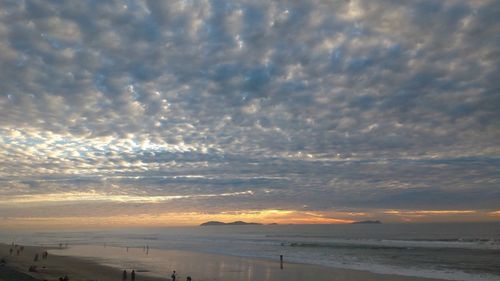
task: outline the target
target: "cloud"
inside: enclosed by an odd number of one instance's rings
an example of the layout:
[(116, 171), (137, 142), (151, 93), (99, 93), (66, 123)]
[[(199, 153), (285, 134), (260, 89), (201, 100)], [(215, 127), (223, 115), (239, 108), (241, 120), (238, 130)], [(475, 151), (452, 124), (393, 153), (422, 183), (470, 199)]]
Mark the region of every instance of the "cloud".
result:
[[(306, 204), (310, 210), (343, 209), (422, 209), (443, 210), (494, 209), (498, 204), (498, 172), (500, 168), (498, 70), (498, 5), (493, 1), (416, 1), (409, 3), (390, 1), (326, 1), (290, 2), (266, 1), (208, 1), (186, 1), (64, 1), (6, 1), (0, 17), (0, 85), (0, 177), (2, 198), (51, 195), (94, 191), (112, 196), (182, 196), (181, 201), (207, 210), (258, 209), (297, 209)], [(196, 198), (196, 194), (235, 194), (252, 191), (248, 196)]]

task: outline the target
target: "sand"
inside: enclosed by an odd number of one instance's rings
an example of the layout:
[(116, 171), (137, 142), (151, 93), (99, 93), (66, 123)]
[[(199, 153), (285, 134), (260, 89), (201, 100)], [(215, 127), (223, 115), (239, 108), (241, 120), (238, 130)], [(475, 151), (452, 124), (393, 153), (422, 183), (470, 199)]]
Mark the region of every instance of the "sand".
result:
[[(91, 261), (82, 259), (64, 256), (49, 255), (47, 259), (34, 262), (33, 259), (36, 253), (40, 254), (45, 250), (41, 247), (25, 246), (24, 252), (17, 256), (14, 250), (13, 256), (9, 255), (9, 251), (10, 245), (0, 244), (0, 258), (4, 258), (7, 262), (5, 266), (0, 266), (0, 280), (5, 281), (27, 281), (40, 280), (57, 281), (59, 277), (64, 277), (66, 274), (70, 279), (70, 281), (104, 281), (121, 280), (122, 271), (111, 267), (103, 266)], [(141, 276), (137, 276), (136, 281), (164, 281), (168, 279)], [(36, 265), (40, 272), (28, 272), (28, 268), (32, 265)]]
[[(279, 267), (279, 262), (200, 253), (176, 251), (161, 251), (164, 255), (160, 258), (165, 259), (165, 277), (171, 268), (175, 268), (179, 274), (178, 281), (186, 279), (186, 271), (193, 277), (193, 281), (224, 281), (228, 280), (290, 281), (370, 281), (380, 280), (391, 281), (443, 281), (441, 280), (393, 275), (378, 274), (365, 271), (341, 269), (310, 265), (290, 263), (285, 263), (283, 271)], [(0, 244), (0, 258), (4, 258), (8, 263), (4, 266), (0, 266), (0, 281), (29, 281), (40, 280), (57, 281), (59, 277), (66, 275), (73, 281), (104, 281), (121, 280), (122, 269), (100, 265), (96, 262), (87, 259), (49, 254), (48, 259), (34, 262), (33, 258), (36, 253), (42, 253), (44, 249), (40, 247), (25, 247), (25, 251), (19, 257), (14, 253), (11, 257), (8, 251), (10, 245)], [(138, 272), (136, 281), (164, 281), (170, 279), (149, 276)], [(27, 271), (30, 265), (36, 265), (41, 270), (35, 273)], [(154, 249), (150, 254), (153, 259), (155, 253)], [(164, 257), (166, 252), (169, 257)]]

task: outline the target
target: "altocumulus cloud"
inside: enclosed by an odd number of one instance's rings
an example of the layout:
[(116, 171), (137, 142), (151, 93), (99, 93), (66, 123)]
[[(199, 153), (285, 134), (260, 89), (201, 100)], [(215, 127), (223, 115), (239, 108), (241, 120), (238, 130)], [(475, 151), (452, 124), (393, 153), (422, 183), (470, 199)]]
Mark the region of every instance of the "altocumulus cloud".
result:
[(231, 210), (277, 209), (317, 211), (334, 210), (495, 210), (500, 204), (500, 95), (499, 91), (500, 41), (500, 6), (497, 1), (366, 1), (154, 1), (1, 1), (0, 19), (0, 208), (6, 216), (58, 215), (51, 210), (53, 194), (96, 194), (96, 199), (57, 204), (75, 214), (131, 214), (137, 209), (152, 213), (185, 210), (215, 212)]

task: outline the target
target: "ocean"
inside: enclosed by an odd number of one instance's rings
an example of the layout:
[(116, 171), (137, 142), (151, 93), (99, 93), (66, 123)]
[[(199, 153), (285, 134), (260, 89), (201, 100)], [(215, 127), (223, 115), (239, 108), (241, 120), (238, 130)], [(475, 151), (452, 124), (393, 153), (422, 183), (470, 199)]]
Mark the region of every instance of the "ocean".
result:
[[(271, 260), (277, 260), (282, 254), (286, 261), (340, 268), (366, 270), (370, 272), (466, 281), (500, 280), (500, 223), (431, 223), (427, 224), (368, 224), (346, 225), (267, 225), (180, 227), (132, 229), (41, 231), (16, 231), (0, 230), (0, 242), (16, 244), (54, 246), (69, 244), (70, 248), (55, 252), (71, 255), (78, 255), (83, 251), (71, 251), (71, 246), (82, 245), (90, 245), (115, 249), (128, 247), (135, 250), (147, 247), (152, 251), (170, 250), (208, 253)], [(120, 262), (120, 256), (111, 252), (104, 263), (117, 266)], [(105, 252), (95, 250), (95, 255), (102, 259)], [(146, 267), (148, 260), (140, 260)]]

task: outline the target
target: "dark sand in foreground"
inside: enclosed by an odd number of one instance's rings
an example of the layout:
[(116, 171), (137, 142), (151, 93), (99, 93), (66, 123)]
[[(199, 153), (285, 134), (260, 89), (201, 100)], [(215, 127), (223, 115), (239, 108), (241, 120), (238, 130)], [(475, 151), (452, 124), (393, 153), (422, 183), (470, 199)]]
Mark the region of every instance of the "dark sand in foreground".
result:
[[(24, 252), (18, 256), (14, 252), (12, 256), (9, 255), (9, 251), (10, 245), (0, 244), (0, 258), (4, 258), (8, 263), (4, 266), (0, 266), (0, 280), (5, 281), (29, 281), (40, 280), (57, 281), (59, 277), (68, 276), (71, 281), (104, 281), (121, 280), (121, 270), (101, 265), (91, 261), (72, 257), (51, 255), (45, 260), (40, 260), (34, 263), (33, 259), (36, 253), (42, 254), (44, 248), (38, 247), (26, 246)], [(137, 281), (163, 281), (167, 279), (142, 276), (138, 276)], [(31, 265), (36, 265), (40, 272), (29, 272), (28, 269)]]
[[(219, 278), (212, 272), (206, 271), (205, 263), (214, 263), (223, 264), (228, 267), (248, 267), (246, 272), (252, 272), (252, 278), (234, 275), (230, 280), (289, 281), (368, 281), (382, 280), (389, 281), (441, 281), (435, 279), (379, 274), (363, 271), (331, 268), (311, 265), (287, 263), (285, 269), (280, 271), (275, 262), (253, 259), (228, 257), (228, 256), (173, 251), (168, 259), (178, 265), (177, 269), (182, 269), (181, 264), (189, 259), (190, 267), (189, 272), (194, 276), (193, 281), (203, 281), (226, 280), (228, 276)], [(31, 281), (40, 280), (57, 281), (59, 277), (66, 275), (73, 281), (104, 281), (121, 280), (122, 269), (104, 266), (90, 260), (66, 256), (49, 255), (48, 259), (34, 262), (33, 258), (36, 253), (42, 253), (44, 249), (40, 247), (25, 247), (24, 253), (19, 256), (14, 252), (11, 257), (9, 253), (10, 245), (0, 244), (0, 258), (4, 258), (8, 263), (4, 266), (0, 266), (0, 281)], [(164, 281), (171, 279), (148, 276), (138, 273), (136, 281)], [(29, 265), (37, 265), (39, 272), (28, 272)], [(185, 281), (185, 274), (181, 271), (177, 280)], [(202, 276), (203, 271), (212, 276)]]

